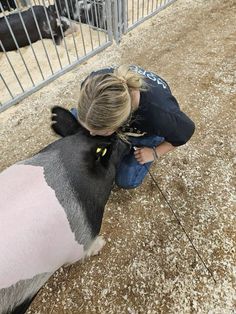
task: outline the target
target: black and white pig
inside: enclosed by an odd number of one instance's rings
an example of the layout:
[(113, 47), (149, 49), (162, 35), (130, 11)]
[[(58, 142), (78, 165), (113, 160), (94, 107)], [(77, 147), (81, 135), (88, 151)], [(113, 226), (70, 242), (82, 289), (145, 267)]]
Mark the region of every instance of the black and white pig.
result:
[[(64, 32), (69, 28), (70, 24), (68, 20), (63, 17), (59, 19), (57, 16), (55, 6), (51, 5), (47, 8), (38, 4), (37, 6), (33, 6), (26, 11), (21, 12), (22, 17), (30, 39), (32, 44), (40, 39), (40, 37), (32, 10), (33, 10), (41, 33), (42, 38), (47, 38), (52, 39), (53, 35), (56, 44), (60, 44)], [(19, 47), (23, 47), (29, 45), (30, 43), (25, 32), (19, 13), (15, 13), (9, 15), (6, 17), (9, 23), (16, 40)], [(4, 17), (0, 17), (0, 39), (6, 51), (16, 50), (17, 48), (6, 21)], [(50, 23), (52, 33), (51, 33), (49, 25), (45, 11), (46, 9)], [(0, 51), (4, 51), (3, 50), (0, 44)], [(61, 23), (62, 31), (60, 25)]]
[(76, 21), (80, 21), (81, 23), (85, 23), (103, 29), (107, 29), (105, 4), (105, 0), (54, 0), (58, 8), (60, 15)]
[(24, 313), (38, 291), (54, 272), (63, 265), (73, 263), (87, 256), (97, 254), (106, 242), (99, 234), (105, 206), (113, 186), (117, 166), (124, 155), (129, 149), (129, 145), (123, 142), (115, 135), (108, 137), (91, 136), (77, 121), (69, 111), (56, 106), (52, 111), (54, 115), (53, 119), (55, 124), (51, 125), (56, 132), (65, 137), (56, 141), (45, 148), (33, 157), (15, 164), (1, 173), (0, 178), (1, 183), (0, 196), (0, 313)]
[[(3, 11), (11, 11), (13, 8), (13, 10), (16, 9), (16, 5), (14, 1), (15, 0), (0, 0), (1, 5), (2, 5)], [(1, 6), (0, 7), (0, 13), (1, 11)]]
[[(0, 2), (2, 5), (3, 11), (10, 11), (16, 9), (18, 5), (19, 8), (26, 7), (28, 3), (28, 0), (0, 0)], [(1, 11), (1, 5), (0, 7), (0, 13)]]

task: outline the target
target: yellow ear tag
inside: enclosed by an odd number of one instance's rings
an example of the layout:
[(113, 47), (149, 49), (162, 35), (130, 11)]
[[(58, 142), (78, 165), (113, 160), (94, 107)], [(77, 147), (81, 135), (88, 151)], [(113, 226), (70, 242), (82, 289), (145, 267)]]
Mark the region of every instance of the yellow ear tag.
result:
[(102, 156), (104, 156), (106, 154), (107, 150), (107, 148), (104, 148), (103, 153), (102, 151)]
[(98, 147), (96, 150), (96, 152), (97, 154), (101, 152), (101, 156), (103, 157), (106, 153), (107, 152), (107, 148), (101, 149), (103, 148)]

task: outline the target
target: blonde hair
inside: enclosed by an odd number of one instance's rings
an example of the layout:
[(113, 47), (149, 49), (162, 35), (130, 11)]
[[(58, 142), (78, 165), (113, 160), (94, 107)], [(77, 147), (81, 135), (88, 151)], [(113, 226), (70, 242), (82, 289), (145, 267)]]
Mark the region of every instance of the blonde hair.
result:
[(78, 105), (78, 119), (88, 127), (93, 130), (117, 130), (128, 118), (136, 108), (133, 108), (131, 102), (130, 89), (136, 89), (141, 90), (145, 89), (145, 83), (143, 77), (139, 74), (134, 72), (126, 65), (122, 65), (114, 70), (114, 73), (100, 74), (88, 77), (84, 83), (79, 96)]

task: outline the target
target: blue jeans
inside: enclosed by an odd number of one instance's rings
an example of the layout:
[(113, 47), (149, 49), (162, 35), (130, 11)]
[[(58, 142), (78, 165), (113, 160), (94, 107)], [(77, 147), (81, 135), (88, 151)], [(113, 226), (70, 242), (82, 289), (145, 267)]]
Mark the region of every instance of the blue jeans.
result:
[[(144, 165), (139, 164), (136, 160), (134, 156), (134, 151), (132, 148), (128, 155), (123, 158), (118, 168), (117, 173), (115, 180), (116, 185), (122, 188), (126, 189), (130, 189), (138, 187), (142, 182), (150, 167), (153, 162), (149, 162)], [(129, 137), (129, 140), (132, 146), (141, 147), (156, 147), (164, 141), (164, 137), (153, 135), (146, 135), (141, 137)], [(77, 118), (77, 108), (73, 108), (69, 111)]]
[[(134, 150), (132, 149), (129, 154), (124, 157), (121, 162), (118, 168), (116, 177), (114, 182), (120, 187), (126, 189), (130, 189), (138, 187), (142, 182), (150, 167), (153, 162), (149, 162), (143, 165), (138, 163), (134, 156)], [(159, 136), (153, 135), (146, 135), (141, 137), (129, 137), (129, 141), (131, 142), (132, 146), (141, 147), (156, 147), (164, 141), (164, 138)]]

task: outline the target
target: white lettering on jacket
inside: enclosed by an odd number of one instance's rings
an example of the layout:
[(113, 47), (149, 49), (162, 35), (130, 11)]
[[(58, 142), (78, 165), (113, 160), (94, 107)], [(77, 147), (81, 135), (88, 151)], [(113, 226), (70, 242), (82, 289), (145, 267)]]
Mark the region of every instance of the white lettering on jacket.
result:
[(146, 77), (154, 82), (155, 82), (159, 85), (160, 85), (165, 89), (167, 88), (167, 84), (158, 76), (154, 73), (149, 71), (147, 71), (135, 65), (129, 66), (131, 67), (129, 68), (133, 71)]

